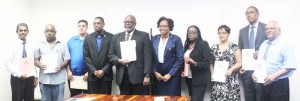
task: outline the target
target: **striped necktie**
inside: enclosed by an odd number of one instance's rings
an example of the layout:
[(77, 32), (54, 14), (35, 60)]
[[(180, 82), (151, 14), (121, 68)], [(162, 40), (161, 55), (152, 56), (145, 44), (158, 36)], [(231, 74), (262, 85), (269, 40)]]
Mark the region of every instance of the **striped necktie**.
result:
[(251, 28), (249, 38), (249, 48), (252, 49), (254, 48), (254, 30), (255, 26), (251, 26)]

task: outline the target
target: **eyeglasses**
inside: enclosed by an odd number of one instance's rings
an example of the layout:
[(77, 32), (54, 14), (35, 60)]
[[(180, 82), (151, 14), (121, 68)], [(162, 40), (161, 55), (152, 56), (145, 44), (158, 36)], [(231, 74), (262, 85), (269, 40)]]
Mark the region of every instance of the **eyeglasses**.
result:
[(54, 30), (45, 30), (45, 32), (51, 32), (52, 33), (56, 31)]
[(170, 26), (167, 25), (160, 25), (159, 28), (166, 28)]
[(218, 32), (218, 34), (227, 34), (227, 32)]
[(276, 27), (269, 27), (271, 28), (266, 28), (266, 30), (274, 30), (279, 28)]
[(193, 35), (197, 34), (197, 32), (188, 32), (188, 35)]
[(132, 24), (136, 22), (133, 21), (123, 21), (124, 24)]

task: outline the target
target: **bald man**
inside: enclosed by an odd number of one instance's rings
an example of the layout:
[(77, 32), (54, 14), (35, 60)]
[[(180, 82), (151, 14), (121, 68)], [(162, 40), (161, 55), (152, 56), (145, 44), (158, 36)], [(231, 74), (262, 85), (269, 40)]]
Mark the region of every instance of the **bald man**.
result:
[[(35, 60), (35, 64), (39, 69), (40, 67), (39, 78), (39, 84), (42, 97), (41, 101), (62, 101), (64, 96), (64, 86), (66, 79), (66, 67), (68, 64), (70, 57), (68, 48), (66, 44), (56, 39), (56, 34), (57, 32), (54, 25), (50, 24), (47, 24), (45, 28), (44, 33), (46, 40), (41, 42), (38, 46), (34, 53)], [(52, 63), (58, 63), (50, 66), (48, 65), (45, 65), (49, 63), (49, 62)], [(53, 57), (57, 59), (50, 59), (46, 57)]]

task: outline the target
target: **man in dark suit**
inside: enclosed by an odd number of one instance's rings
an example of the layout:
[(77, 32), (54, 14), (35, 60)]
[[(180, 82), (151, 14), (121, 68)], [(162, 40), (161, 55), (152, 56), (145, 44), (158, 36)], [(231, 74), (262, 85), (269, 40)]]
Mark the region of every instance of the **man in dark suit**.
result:
[[(139, 95), (148, 94), (148, 90), (147, 92), (146, 88), (150, 83), (150, 75), (152, 64), (152, 49), (148, 33), (141, 31), (135, 29), (136, 23), (136, 18), (132, 15), (127, 15), (124, 21), (124, 25), (125, 31), (120, 33), (116, 34), (112, 40), (109, 51), (109, 59), (116, 67), (116, 84), (119, 85), (120, 93), (120, 94), (131, 95)], [(122, 56), (120, 45), (120, 42), (128, 41), (132, 40), (131, 41), (135, 40), (136, 48), (136, 60), (132, 61), (124, 59)]]
[[(249, 6), (246, 11), (246, 17), (249, 23), (250, 24), (243, 28), (239, 31), (239, 36), (238, 45), (240, 49), (255, 49), (253, 56), (256, 60), (257, 57), (259, 48), (263, 41), (267, 39), (265, 32), (265, 24), (258, 21), (259, 13), (258, 9), (257, 8), (253, 6)], [(257, 95), (255, 89), (255, 84), (251, 76), (253, 74), (253, 70), (248, 70), (246, 71), (242, 69), (240, 69), (241, 78), (243, 83), (244, 90), (245, 96), (246, 101), (256, 101), (256, 97)], [(251, 37), (253, 38), (251, 43)]]
[(103, 29), (104, 25), (105, 25), (104, 20), (102, 17), (96, 17), (93, 23), (95, 31), (94, 33), (87, 35), (83, 46), (84, 60), (88, 68), (88, 87), (89, 93), (94, 94), (111, 94), (112, 84), (113, 75), (112, 68), (112, 64), (109, 62), (108, 55), (110, 43), (113, 36), (114, 35), (108, 32)]

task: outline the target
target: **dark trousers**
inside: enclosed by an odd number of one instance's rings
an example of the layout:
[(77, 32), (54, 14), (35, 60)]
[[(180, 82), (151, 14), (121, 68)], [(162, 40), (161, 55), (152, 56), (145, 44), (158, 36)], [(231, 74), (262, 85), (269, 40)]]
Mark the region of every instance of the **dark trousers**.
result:
[(21, 79), (17, 77), (15, 77), (11, 75), (11, 85), (12, 97), (12, 101), (34, 101), (34, 83), (35, 77), (32, 76), (26, 79)]
[(258, 95), (259, 101), (289, 101), (289, 79), (287, 78), (283, 79), (281, 79), (272, 83), (269, 85), (259, 84), (260, 88), (259, 90), (258, 88)]
[(192, 82), (192, 78), (186, 78), (186, 82), (189, 94), (191, 96), (191, 100), (194, 101), (203, 101), (205, 93), (207, 86), (208, 85), (193, 85)]
[(70, 95), (71, 97), (76, 95), (84, 93), (85, 94), (89, 93), (88, 92), (87, 90), (77, 89), (70, 88), (70, 81), (68, 81), (69, 91), (70, 89)]
[(192, 96), (192, 78), (185, 78), (188, 90), (189, 96)]
[(88, 81), (88, 92), (91, 94), (111, 94), (112, 86), (112, 81), (105, 81), (104, 78), (100, 78), (95, 81)]
[(246, 71), (245, 73), (241, 74), (241, 79), (243, 83), (245, 98), (246, 101), (257, 101), (256, 98), (257, 100), (256, 93), (256, 88), (257, 90), (256, 85), (257, 84), (253, 81), (252, 76), (252, 75), (254, 71)]
[(148, 95), (149, 93), (149, 88), (148, 86), (144, 86), (143, 83), (133, 84), (130, 82), (128, 73), (128, 69), (126, 67), (124, 70), (124, 73), (122, 81), (120, 85), (119, 84), (120, 94), (123, 95)]

